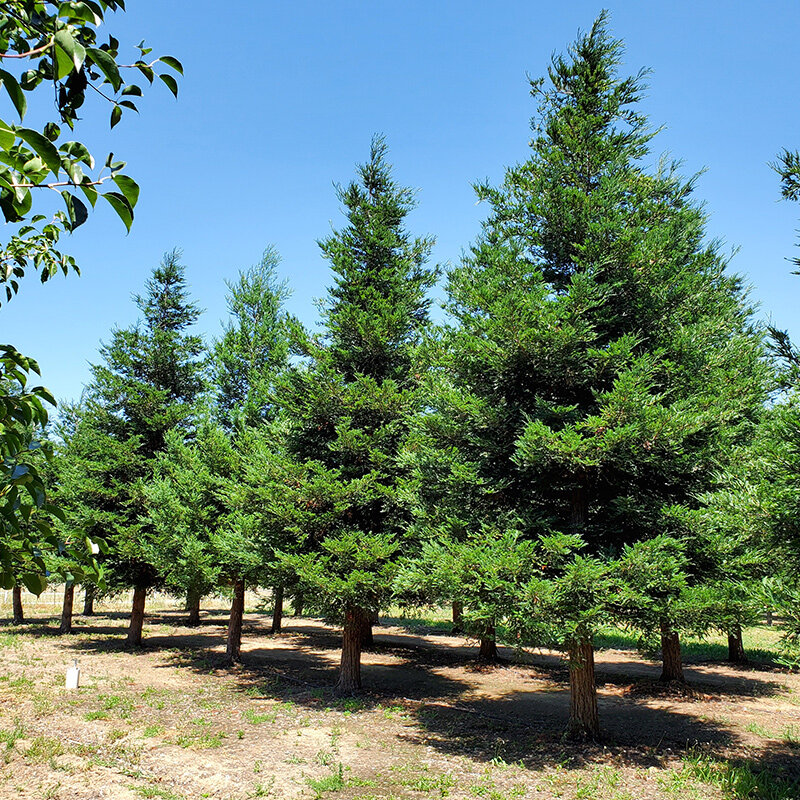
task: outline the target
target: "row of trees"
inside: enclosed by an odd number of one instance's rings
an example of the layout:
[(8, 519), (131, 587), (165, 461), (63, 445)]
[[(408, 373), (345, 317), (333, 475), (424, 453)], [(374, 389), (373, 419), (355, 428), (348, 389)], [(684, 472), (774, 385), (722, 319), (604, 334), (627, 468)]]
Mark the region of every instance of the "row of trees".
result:
[[(275, 251), (228, 286), (229, 323), (209, 346), (191, 332), (200, 312), (189, 298), (178, 252), (168, 253), (136, 301), (141, 317), (133, 327), (112, 331), (81, 402), (63, 410), (48, 485), (65, 518), (58, 523), (63, 541), (86, 541), (86, 548), (51, 553), (45, 566), (66, 580), (65, 609), (82, 577), (94, 592), (134, 589), (128, 644), (140, 645), (146, 594), (156, 586), (186, 596), (192, 621), (198, 621), (200, 597), (226, 587), (232, 596), (226, 655), (234, 663), (240, 656), (245, 587), (273, 587), (277, 631), (284, 591), (344, 627), (338, 692), (360, 690), (360, 654), (377, 613), (391, 602), (414, 606), (453, 601), (464, 629), (481, 640), (480, 657), (494, 659), (497, 640), (563, 649), (570, 664), (570, 735), (598, 737), (593, 637), (610, 623), (628, 626), (662, 647), (665, 680), (681, 680), (680, 634), (717, 628), (729, 634), (733, 658), (742, 658), (741, 629), (766, 602), (791, 603), (797, 596), (797, 354), (786, 336), (773, 331), (777, 360), (737, 278), (705, 231), (706, 218), (674, 164), (645, 167), (653, 135), (638, 107), (643, 75), (619, 77), (621, 50), (602, 17), (531, 88), (539, 102), (529, 160), (508, 170), (500, 185), (479, 184), (477, 193), (490, 209), (479, 238), (446, 277), (445, 322), (431, 323), (429, 291), (439, 275), (428, 263), (433, 240), (412, 235), (406, 225), (413, 193), (394, 181), (381, 138), (354, 181), (339, 191), (347, 224), (319, 244), (333, 274), (318, 333), (309, 332), (283, 309), (288, 290), (278, 279)], [(787, 153), (787, 197), (797, 184)]]

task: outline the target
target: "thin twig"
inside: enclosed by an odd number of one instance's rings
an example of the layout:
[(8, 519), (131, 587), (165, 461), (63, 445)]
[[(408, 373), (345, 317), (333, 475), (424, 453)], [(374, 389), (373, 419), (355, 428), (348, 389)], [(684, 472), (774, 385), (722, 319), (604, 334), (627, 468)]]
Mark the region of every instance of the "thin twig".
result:
[(27, 58), (38, 54), (50, 48), (55, 42), (51, 41), (46, 44), (38, 48), (23, 53), (15, 54), (0, 54), (0, 59), (13, 58)]

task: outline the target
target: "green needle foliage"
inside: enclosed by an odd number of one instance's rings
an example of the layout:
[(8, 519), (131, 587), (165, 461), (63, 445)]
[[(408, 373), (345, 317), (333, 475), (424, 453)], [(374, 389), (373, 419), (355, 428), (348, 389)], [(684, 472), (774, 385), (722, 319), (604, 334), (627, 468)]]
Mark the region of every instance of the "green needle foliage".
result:
[(383, 139), (373, 139), (369, 160), (358, 169), (358, 180), (338, 190), (349, 224), (319, 244), (335, 276), (322, 310), (324, 337), (304, 341), (309, 362), (291, 373), (281, 399), (285, 406), (285, 458), (282, 494), (274, 508), (281, 524), (298, 536), (300, 552), (284, 553), (283, 558), (328, 617), (344, 623), (342, 661), (337, 689), (344, 694), (360, 690), (360, 664), (361, 640), (370, 619), (389, 599), (399, 558), (413, 546), (408, 534), (410, 512), (402, 488), (407, 469), (398, 456), (412, 421), (424, 403), (414, 365), (415, 351), (427, 321), (429, 302), (425, 295), (435, 280), (436, 271), (425, 266), (433, 241), (408, 235), (404, 221), (414, 204), (411, 190), (398, 186), (392, 178)]
[[(769, 414), (765, 446), (761, 452), (764, 469), (756, 486), (763, 487), (771, 503), (766, 507), (772, 512), (765, 527), (769, 534), (769, 544), (773, 550), (772, 568), (764, 586), (767, 604), (787, 619), (784, 641), (787, 662), (796, 667), (800, 662), (800, 582), (797, 577), (800, 571), (800, 528), (798, 521), (800, 510), (800, 351), (785, 330), (771, 326), (772, 350), (779, 363), (781, 392), (779, 400)], [(800, 152), (784, 150), (773, 167), (781, 179), (781, 194), (784, 199), (796, 202), (800, 199)], [(800, 257), (790, 261), (800, 268)]]
[[(531, 83), (539, 104), (529, 161), (508, 170), (501, 186), (479, 185), (477, 195), (491, 207), (482, 235), (448, 279), (448, 309), (454, 320), (431, 346), (434, 375), (430, 414), (423, 419), (415, 458), (423, 518), (435, 535), (464, 530), (466, 544), (499, 520), (542, 547), (540, 566), (520, 595), (524, 614), (512, 614), (522, 640), (560, 645), (569, 655), (572, 696), (569, 734), (594, 738), (599, 734), (591, 644), (594, 633), (622, 612), (610, 593), (620, 574), (612, 560), (627, 547), (669, 530), (665, 509), (686, 502), (709, 485), (718, 457), (753, 419), (765, 393), (760, 374), (763, 352), (737, 277), (728, 275), (715, 245), (704, 243), (704, 215), (691, 200), (692, 182), (682, 181), (672, 167), (662, 165), (651, 175), (642, 167), (653, 134), (637, 107), (643, 76), (617, 77), (622, 45), (608, 35), (604, 14), (565, 56), (553, 57), (548, 80)], [(656, 558), (659, 547), (636, 552)]]
[(113, 330), (110, 342), (101, 347), (102, 362), (92, 367), (94, 379), (86, 394), (86, 409), (76, 427), (74, 484), (64, 489), (76, 497), (77, 516), (108, 541), (110, 551), (103, 560), (110, 588), (119, 589), (134, 587), (134, 608), (128, 642), (134, 646), (140, 644), (145, 592), (164, 582), (166, 569), (161, 556), (165, 548), (148, 517), (145, 486), (153, 480), (157, 456), (165, 450), (170, 431), (186, 437), (194, 428), (194, 402), (203, 388), (204, 348), (201, 338), (188, 332), (201, 313), (188, 299), (184, 271), (177, 250), (167, 254), (147, 282), (145, 294), (134, 299), (143, 319), (129, 328)]

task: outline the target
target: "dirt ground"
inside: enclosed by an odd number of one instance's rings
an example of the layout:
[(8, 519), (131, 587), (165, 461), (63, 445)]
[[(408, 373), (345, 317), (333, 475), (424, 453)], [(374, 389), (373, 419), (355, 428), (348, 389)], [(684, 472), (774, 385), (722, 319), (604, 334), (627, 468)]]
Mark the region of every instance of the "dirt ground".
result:
[[(560, 739), (568, 709), (567, 672), (558, 655), (546, 652), (515, 657), (511, 650), (500, 650), (507, 663), (489, 668), (476, 663), (476, 646), (462, 638), (396, 626), (376, 627), (375, 647), (364, 655), (364, 697), (341, 701), (330, 693), (338, 661), (339, 633), (318, 620), (286, 618), (284, 633), (270, 636), (267, 614), (246, 614), (242, 667), (223, 667), (225, 609), (205, 609), (200, 628), (183, 627), (183, 612), (164, 609), (146, 618), (146, 648), (134, 653), (124, 650), (125, 615), (109, 612), (90, 618), (76, 617), (76, 634), (58, 637), (56, 619), (39, 618), (21, 627), (0, 626), (0, 799), (58, 798), (62, 800), (157, 798), (164, 800), (275, 798), (445, 798), (599, 798), (613, 800), (660, 798), (800, 798), (792, 783), (800, 777), (800, 677), (777, 668), (737, 668), (719, 663), (693, 663), (685, 669), (692, 693), (654, 689), (659, 668), (628, 650), (606, 650), (597, 652), (599, 703), (605, 741), (600, 745), (570, 745)], [(82, 687), (75, 692), (64, 689), (65, 669), (78, 657)]]

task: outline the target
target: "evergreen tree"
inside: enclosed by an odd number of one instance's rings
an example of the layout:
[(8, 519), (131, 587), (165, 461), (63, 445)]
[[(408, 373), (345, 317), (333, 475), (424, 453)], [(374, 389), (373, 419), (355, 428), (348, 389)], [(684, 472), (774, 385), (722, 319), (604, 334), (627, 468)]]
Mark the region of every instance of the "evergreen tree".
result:
[(187, 331), (198, 319), (200, 310), (188, 300), (184, 270), (178, 250), (167, 253), (146, 284), (146, 293), (134, 298), (143, 318), (132, 327), (114, 330), (109, 344), (101, 346), (102, 362), (92, 367), (93, 380), (86, 393), (87, 412), (81, 421), (75, 486), (69, 489), (77, 496), (79, 513), (108, 540), (111, 549), (103, 561), (111, 589), (134, 588), (133, 604), (127, 644), (140, 645), (146, 592), (165, 581), (162, 557), (163, 546), (147, 515), (145, 487), (153, 478), (157, 455), (164, 450), (170, 430), (188, 434), (193, 428), (193, 404), (203, 388), (203, 344), (201, 338)]
[[(769, 523), (766, 527), (773, 556), (771, 574), (765, 585), (767, 602), (787, 620), (782, 644), (786, 647), (786, 661), (794, 666), (800, 665), (800, 582), (797, 577), (800, 570), (800, 490), (800, 350), (786, 331), (776, 327), (771, 327), (772, 351), (780, 367), (780, 395), (770, 416), (764, 441), (761, 481), (757, 486), (765, 487), (769, 502)], [(800, 151), (784, 150), (772, 166), (780, 177), (782, 198), (794, 202), (800, 201)], [(800, 256), (790, 260), (797, 269), (793, 274), (800, 274)]]
[(435, 280), (436, 271), (424, 266), (432, 245), (430, 238), (413, 238), (405, 229), (405, 219), (414, 204), (411, 191), (393, 182), (383, 139), (375, 138), (367, 162), (358, 169), (358, 179), (338, 191), (349, 223), (320, 244), (335, 277), (322, 311), (325, 336), (305, 341), (310, 362), (292, 372), (280, 399), (285, 405), (285, 459), (274, 509), (280, 524), (294, 534), (304, 552), (284, 553), (282, 558), (327, 617), (343, 623), (343, 647), (337, 691), (346, 695), (361, 688), (361, 644), (375, 614), (388, 600), (399, 560), (413, 546), (408, 532), (410, 513), (402, 488), (407, 469), (398, 456), (412, 420), (423, 404), (413, 363), (415, 351), (428, 318), (427, 292)]
[[(227, 637), (227, 657), (230, 662), (239, 662), (246, 585), (273, 585), (276, 601), (282, 592), (283, 572), (277, 568), (276, 546), (287, 546), (285, 531), (275, 528), (270, 513), (272, 454), (276, 446), (272, 429), (277, 417), (276, 386), (289, 366), (291, 329), (295, 324), (283, 307), (290, 293), (286, 284), (277, 277), (279, 258), (275, 249), (268, 248), (258, 264), (239, 275), (237, 281), (228, 283), (228, 305), (230, 317), (222, 336), (215, 344), (212, 361), (215, 405), (219, 423), (229, 436), (232, 451), (227, 471), (223, 474), (216, 470), (224, 482), (221, 490), (228, 513), (224, 526), (217, 528), (212, 545), (222, 576), (234, 588)], [(272, 628), (279, 617), (280, 605), (277, 601)]]
[[(603, 14), (564, 56), (553, 57), (547, 87), (542, 79), (531, 84), (540, 101), (530, 159), (508, 171), (501, 186), (479, 185), (478, 194), (491, 208), (483, 233), (448, 279), (448, 308), (454, 320), (435, 347), (433, 413), (424, 418), (416, 462), (422, 503), (436, 530), (458, 528), (473, 536), (497, 519), (536, 543), (539, 562), (508, 620), (528, 642), (558, 644), (569, 656), (571, 697), (569, 734), (596, 738), (599, 733), (591, 638), (605, 623), (623, 614), (622, 596), (610, 596), (621, 572), (613, 560), (624, 548), (671, 530), (666, 509), (690, 501), (709, 484), (720, 453), (747, 427), (764, 396), (759, 332), (753, 329), (738, 277), (728, 275), (715, 245), (704, 243), (704, 215), (691, 201), (692, 182), (683, 182), (669, 166), (649, 175), (642, 166), (653, 134), (636, 106), (642, 90), (642, 74), (622, 79), (616, 74), (623, 46), (608, 34)], [(675, 638), (669, 619), (663, 619), (665, 638)]]

